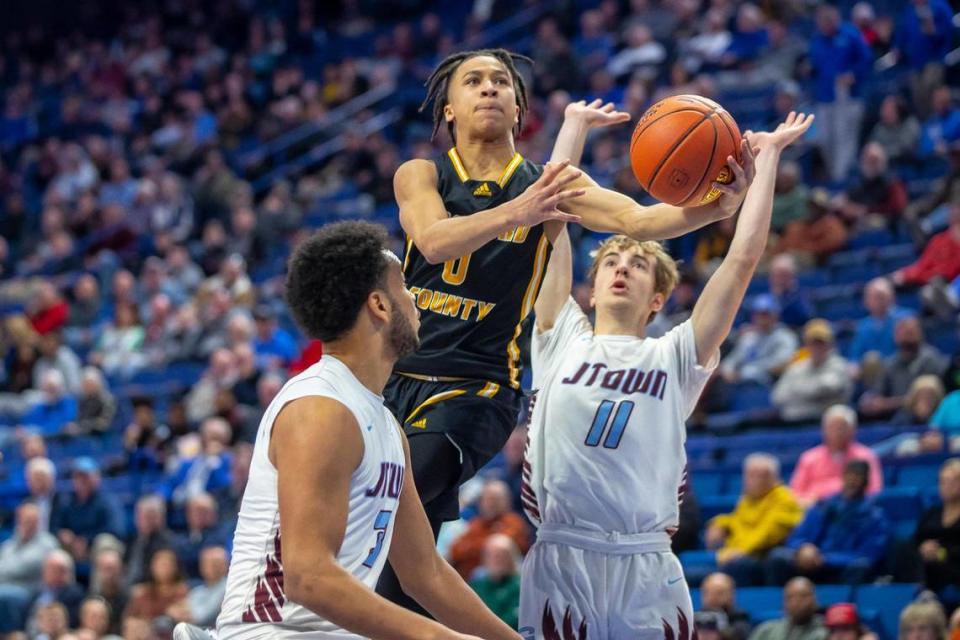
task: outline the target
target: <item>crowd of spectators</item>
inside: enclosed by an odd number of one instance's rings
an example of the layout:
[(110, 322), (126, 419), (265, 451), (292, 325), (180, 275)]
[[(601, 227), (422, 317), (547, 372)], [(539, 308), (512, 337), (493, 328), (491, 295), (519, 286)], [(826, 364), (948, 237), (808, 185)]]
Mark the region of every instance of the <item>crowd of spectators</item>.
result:
[[(449, 141), (430, 141), (430, 124), (415, 113), (429, 69), (456, 47), (493, 43), (498, 23), (515, 16), (526, 20), (501, 43), (532, 56), (530, 110), (517, 147), (530, 159), (545, 159), (569, 100), (599, 96), (638, 117), (655, 99), (692, 92), (729, 102), (743, 129), (769, 127), (793, 109), (815, 110), (819, 118), (810, 138), (784, 158), (777, 179), (769, 260), (695, 417), (699, 426), (732, 409), (741, 393), (761, 390), (764, 423), (822, 423), (823, 444), (804, 453), (787, 479), (777, 457), (757, 452), (743, 463), (743, 495), (732, 512), (699, 523), (695, 476), (682, 508), (677, 547), (708, 547), (722, 573), (702, 574), (703, 610), (695, 621), (700, 637), (746, 638), (752, 622), (735, 605), (736, 585), (785, 584), (785, 619), (760, 626), (753, 637), (840, 638), (862, 624), (857, 610), (837, 605), (821, 614), (810, 581), (872, 581), (894, 536), (870, 498), (883, 487), (882, 458), (960, 452), (960, 354), (940, 351), (926, 334), (955, 331), (960, 300), (960, 118), (952, 66), (953, 11), (945, 0), (733, 3), (722, 0), (584, 0), (558, 3), (477, 1), (460, 9), (423, 0), (399, 3), (230, 0), (145, 3), (82, 3), (59, 18), (0, 28), (0, 448), (7, 491), (0, 501), (0, 633), (22, 630), (31, 638), (167, 637), (173, 620), (212, 624), (221, 600), (235, 521), (260, 417), (285, 380), (317, 360), (322, 346), (302, 339), (291, 326), (281, 299), (283, 259), (312, 226), (345, 216), (375, 218), (397, 232), (392, 176), (402, 159), (442, 153)], [(534, 534), (517, 509), (524, 434), (522, 425), (493, 464), (463, 492), (463, 518), (441, 536), (447, 557), (499, 615), (516, 625), (520, 562)], [(950, 608), (960, 599), (960, 472), (955, 460), (940, 469), (940, 503), (922, 515), (910, 544), (927, 586)], [(863, 309), (843, 319), (825, 317), (809, 276), (859, 237), (874, 232), (917, 249), (911, 259), (862, 281)], [(735, 219), (670, 244), (685, 265), (681, 285), (650, 331), (660, 333), (688, 317), (699, 288), (729, 247)], [(599, 183), (644, 200), (629, 167), (625, 131), (609, 131), (591, 140), (582, 165)], [(855, 439), (860, 421), (902, 425), (904, 432), (870, 449)], [(920, 602), (905, 610), (901, 627), (948, 627), (931, 602)], [(597, 236), (574, 228), (578, 277)], [(383, 102), (351, 109), (355, 98), (390, 88)], [(331, 144), (340, 152), (298, 164), (313, 146)], [(398, 107), (403, 118), (377, 126), (377, 115)]]

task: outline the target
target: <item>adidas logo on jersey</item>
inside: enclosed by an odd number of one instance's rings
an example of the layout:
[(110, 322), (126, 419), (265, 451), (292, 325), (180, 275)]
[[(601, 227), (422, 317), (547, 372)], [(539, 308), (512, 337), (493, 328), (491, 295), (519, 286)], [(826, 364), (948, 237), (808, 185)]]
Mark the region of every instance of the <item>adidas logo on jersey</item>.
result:
[(411, 426), (416, 428), (425, 429), (426, 425), (426, 418), (423, 418), (415, 422), (411, 423)]
[(491, 190), (487, 182), (482, 182), (473, 192), (473, 197), (490, 197), (493, 195)]

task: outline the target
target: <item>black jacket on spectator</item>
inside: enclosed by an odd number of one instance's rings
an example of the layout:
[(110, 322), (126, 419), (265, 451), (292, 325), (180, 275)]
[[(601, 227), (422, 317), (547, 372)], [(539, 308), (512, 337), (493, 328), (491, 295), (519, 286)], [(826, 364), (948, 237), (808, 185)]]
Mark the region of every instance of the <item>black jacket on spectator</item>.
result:
[(126, 550), (124, 561), (126, 572), (125, 580), (127, 585), (131, 586), (146, 581), (149, 576), (150, 562), (155, 552), (161, 549), (170, 548), (176, 548), (176, 540), (173, 534), (166, 529), (147, 536), (137, 536)]
[(919, 522), (914, 538), (917, 546), (928, 540), (935, 540), (946, 550), (946, 559), (942, 562), (924, 563), (925, 581), (926, 586), (938, 592), (948, 585), (960, 585), (960, 519), (954, 521), (951, 526), (945, 527), (942, 522), (943, 506), (936, 506), (924, 513)]
[(200, 578), (199, 559), (203, 549), (212, 546), (226, 546), (226, 536), (221, 527), (215, 526), (205, 530), (198, 534), (194, 534), (188, 531), (184, 533), (176, 535), (174, 547), (181, 564), (189, 578)]

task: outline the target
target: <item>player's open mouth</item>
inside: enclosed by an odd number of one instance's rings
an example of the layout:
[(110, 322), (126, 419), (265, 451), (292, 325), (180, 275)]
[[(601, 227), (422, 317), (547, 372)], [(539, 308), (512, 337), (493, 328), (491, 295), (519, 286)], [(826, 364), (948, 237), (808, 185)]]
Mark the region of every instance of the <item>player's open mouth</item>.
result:
[(619, 292), (624, 292), (628, 291), (628, 287), (625, 281), (621, 280), (615, 280), (610, 287), (612, 291)]

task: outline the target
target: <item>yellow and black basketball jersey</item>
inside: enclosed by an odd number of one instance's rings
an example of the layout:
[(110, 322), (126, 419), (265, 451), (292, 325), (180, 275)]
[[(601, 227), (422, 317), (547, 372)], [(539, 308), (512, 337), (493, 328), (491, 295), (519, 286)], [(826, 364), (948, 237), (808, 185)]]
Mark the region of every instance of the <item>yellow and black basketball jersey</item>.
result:
[[(481, 379), (516, 388), (520, 386), (521, 356), (518, 340), (538, 294), (552, 248), (541, 225), (511, 229), (469, 255), (435, 265), (429, 264), (408, 237), (404, 261), (404, 275), (421, 313), (420, 350), (397, 363), (395, 370), (401, 373)], [(473, 180), (467, 174), (456, 150), (452, 149), (435, 161), (438, 175), (438, 189), (447, 211), (451, 216), (466, 216), (498, 206), (520, 195), (541, 175), (543, 167), (515, 154), (496, 181)]]

